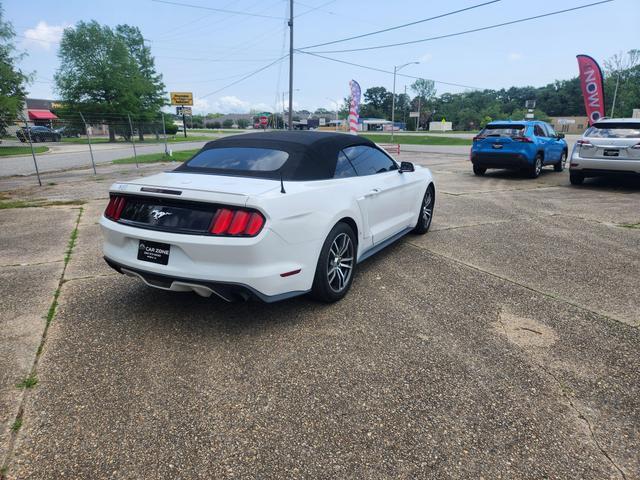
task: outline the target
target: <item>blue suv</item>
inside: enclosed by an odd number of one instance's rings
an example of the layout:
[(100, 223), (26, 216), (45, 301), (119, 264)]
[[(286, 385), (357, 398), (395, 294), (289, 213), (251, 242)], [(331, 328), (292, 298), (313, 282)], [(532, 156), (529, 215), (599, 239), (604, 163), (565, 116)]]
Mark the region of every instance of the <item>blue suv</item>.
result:
[(563, 171), (567, 156), (568, 147), (563, 134), (557, 134), (549, 124), (541, 121), (492, 121), (474, 137), (470, 155), (470, 159), (473, 164), (474, 175), (483, 176), (488, 168), (497, 168), (524, 171), (531, 179), (539, 176), (543, 166), (548, 165), (553, 165), (556, 172)]

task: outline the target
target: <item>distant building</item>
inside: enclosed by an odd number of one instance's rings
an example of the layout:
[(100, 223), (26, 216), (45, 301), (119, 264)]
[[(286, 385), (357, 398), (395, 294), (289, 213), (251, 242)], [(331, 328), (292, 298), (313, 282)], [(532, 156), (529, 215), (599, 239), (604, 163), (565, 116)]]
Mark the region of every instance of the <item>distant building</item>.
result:
[(59, 118), (51, 111), (53, 109), (56, 102), (54, 100), (38, 99), (26, 98), (23, 108), (22, 117), (20, 120), (26, 119), (34, 125), (38, 125), (52, 127), (52, 121)]
[(566, 117), (550, 117), (550, 122), (554, 129), (559, 133), (582, 134), (588, 126), (588, 118), (585, 116), (568, 116)]

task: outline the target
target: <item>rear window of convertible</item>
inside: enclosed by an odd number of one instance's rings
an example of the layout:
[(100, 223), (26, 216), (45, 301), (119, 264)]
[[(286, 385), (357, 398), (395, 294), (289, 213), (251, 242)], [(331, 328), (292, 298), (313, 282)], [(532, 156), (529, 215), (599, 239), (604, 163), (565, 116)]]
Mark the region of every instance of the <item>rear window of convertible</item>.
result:
[(280, 150), (264, 148), (240, 147), (225, 147), (221, 148), (212, 148), (200, 151), (183, 165), (189, 169), (197, 169), (236, 172), (273, 172), (280, 169), (286, 162), (289, 157), (288, 153)]

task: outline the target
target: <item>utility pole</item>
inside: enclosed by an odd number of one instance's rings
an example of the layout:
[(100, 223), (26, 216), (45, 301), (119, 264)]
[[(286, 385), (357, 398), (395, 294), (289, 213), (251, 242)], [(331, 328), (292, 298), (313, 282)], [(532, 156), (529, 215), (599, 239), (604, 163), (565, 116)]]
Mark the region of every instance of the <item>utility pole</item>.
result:
[[(404, 109), (403, 107), (403, 123), (405, 123), (405, 129), (406, 127), (406, 104)], [(407, 97), (406, 98), (407, 92), (407, 87), (405, 83), (404, 89), (405, 101)]]
[(619, 70), (618, 74), (615, 87), (613, 100), (611, 112), (611, 118), (614, 118), (615, 107), (620, 78), (620, 72)]
[(396, 76), (397, 68), (398, 67), (394, 66), (393, 83), (392, 104), (392, 110), (391, 123), (392, 121), (391, 130), (391, 143), (395, 142), (394, 141), (394, 135), (395, 127), (394, 123), (395, 119), (395, 100), (396, 80)]
[(395, 99), (396, 79), (396, 75), (397, 71), (409, 65), (415, 64), (419, 64), (419, 62), (409, 62), (400, 66), (394, 66), (394, 70), (392, 100), (392, 113), (391, 140), (392, 144), (394, 140), (394, 133), (395, 127), (394, 129), (395, 117)]
[(291, 130), (293, 129), (293, 118), (292, 114), (293, 100), (293, 67), (294, 63), (293, 58), (294, 51), (293, 49), (294, 35), (293, 31), (294, 7), (294, 0), (290, 0), (290, 16), (288, 24), (290, 29), (290, 37), (289, 60), (289, 96), (288, 129)]

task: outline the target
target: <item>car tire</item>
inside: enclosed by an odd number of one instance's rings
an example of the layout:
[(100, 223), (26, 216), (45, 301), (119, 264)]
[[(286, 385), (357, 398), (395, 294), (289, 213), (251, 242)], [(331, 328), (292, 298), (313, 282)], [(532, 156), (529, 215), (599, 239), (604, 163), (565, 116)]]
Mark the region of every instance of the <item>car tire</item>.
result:
[(554, 171), (557, 172), (561, 172), (564, 170), (565, 164), (566, 163), (567, 153), (563, 151), (561, 155), (561, 157), (557, 164), (554, 165)]
[(487, 169), (485, 167), (481, 167), (476, 165), (473, 165), (473, 173), (477, 176), (483, 176), (486, 172)]
[(341, 222), (334, 226), (324, 242), (318, 261), (311, 293), (315, 299), (326, 303), (335, 302), (343, 298), (350, 288), (352, 282), (356, 264), (357, 248), (356, 236), (351, 227), (345, 223)]
[(570, 183), (573, 185), (582, 185), (584, 181), (585, 177), (583, 173), (575, 171), (570, 171)]
[(529, 172), (529, 177), (534, 179), (537, 178), (540, 174), (542, 169), (543, 163), (543, 158), (542, 156), (539, 152), (534, 159), (534, 164), (530, 167)]
[(435, 204), (435, 190), (432, 183), (430, 184), (425, 193), (420, 206), (420, 211), (417, 223), (412, 233), (420, 234), (424, 234), (428, 232), (432, 221)]

